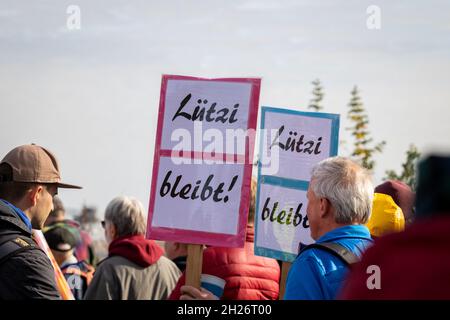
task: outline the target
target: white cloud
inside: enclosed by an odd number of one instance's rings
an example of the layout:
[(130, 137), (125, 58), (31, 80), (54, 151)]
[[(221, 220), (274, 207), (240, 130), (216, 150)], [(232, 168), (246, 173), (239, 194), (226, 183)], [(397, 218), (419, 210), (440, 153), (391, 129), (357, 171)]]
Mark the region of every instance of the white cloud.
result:
[(18, 16), (19, 14), (18, 10), (12, 9), (0, 9), (0, 18), (7, 19), (5, 18), (10, 18)]
[(279, 2), (273, 1), (248, 1), (238, 5), (237, 8), (238, 10), (249, 11), (269, 11), (282, 9), (283, 7)]

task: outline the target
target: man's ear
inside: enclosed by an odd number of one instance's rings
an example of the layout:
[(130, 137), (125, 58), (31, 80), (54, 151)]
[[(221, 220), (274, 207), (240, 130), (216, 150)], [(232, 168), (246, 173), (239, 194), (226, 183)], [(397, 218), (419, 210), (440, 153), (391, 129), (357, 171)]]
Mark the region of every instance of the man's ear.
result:
[(42, 195), (43, 190), (43, 186), (39, 185), (33, 187), (29, 190), (28, 197), (29, 202), (30, 200), (31, 206), (35, 206), (38, 200)]
[(114, 239), (117, 237), (117, 230), (116, 226), (112, 223), (110, 225), (110, 230), (111, 238)]
[(331, 205), (328, 199), (324, 198), (320, 198), (320, 205), (319, 203), (320, 214), (321, 218), (325, 218), (328, 214), (330, 214)]

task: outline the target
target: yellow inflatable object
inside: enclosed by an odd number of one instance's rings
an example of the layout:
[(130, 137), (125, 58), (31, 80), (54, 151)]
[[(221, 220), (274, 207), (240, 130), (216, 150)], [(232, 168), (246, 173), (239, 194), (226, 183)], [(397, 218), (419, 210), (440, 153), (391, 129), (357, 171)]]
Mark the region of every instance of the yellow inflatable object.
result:
[(369, 220), (366, 225), (370, 231), (371, 235), (375, 237), (379, 237), (389, 233), (398, 232), (403, 231), (405, 227), (405, 221), (403, 213), (400, 207), (396, 205), (394, 201), (391, 196), (385, 194), (375, 193), (374, 196), (372, 212)]

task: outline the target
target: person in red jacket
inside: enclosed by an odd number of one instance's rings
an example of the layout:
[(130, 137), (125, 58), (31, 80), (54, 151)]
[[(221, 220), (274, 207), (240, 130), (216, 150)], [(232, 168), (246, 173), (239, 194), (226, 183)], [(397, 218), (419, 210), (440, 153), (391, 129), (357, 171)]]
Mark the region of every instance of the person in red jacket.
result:
[(356, 266), (350, 275), (339, 298), (344, 299), (450, 299), (450, 183), (450, 157), (443, 157), (431, 156), (420, 164), (416, 205), (415, 222), (406, 228), (405, 231), (384, 236), (375, 241), (375, 245), (367, 250), (360, 264)]
[[(224, 292), (221, 298), (223, 300), (278, 300), (279, 290), (280, 267), (276, 260), (264, 257), (254, 255), (254, 228), (256, 181), (252, 179), (251, 189), (252, 191), (248, 219), (246, 242), (243, 248), (207, 247), (203, 253), (203, 260), (202, 273), (209, 274), (222, 278), (226, 281)], [(169, 299), (174, 300), (180, 299), (182, 293), (180, 289), (185, 283), (185, 273), (183, 273)]]

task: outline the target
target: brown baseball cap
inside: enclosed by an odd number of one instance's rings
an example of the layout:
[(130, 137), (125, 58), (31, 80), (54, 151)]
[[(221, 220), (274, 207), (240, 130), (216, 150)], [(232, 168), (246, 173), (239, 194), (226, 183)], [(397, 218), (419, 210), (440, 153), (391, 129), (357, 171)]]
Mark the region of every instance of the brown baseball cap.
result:
[(83, 187), (62, 183), (61, 180), (58, 163), (55, 156), (48, 150), (40, 146), (34, 144), (18, 146), (12, 150), (1, 160), (0, 164), (8, 164), (12, 170), (12, 182), (21, 182), (36, 183), (55, 184), (59, 188), (69, 188), (80, 189)]

